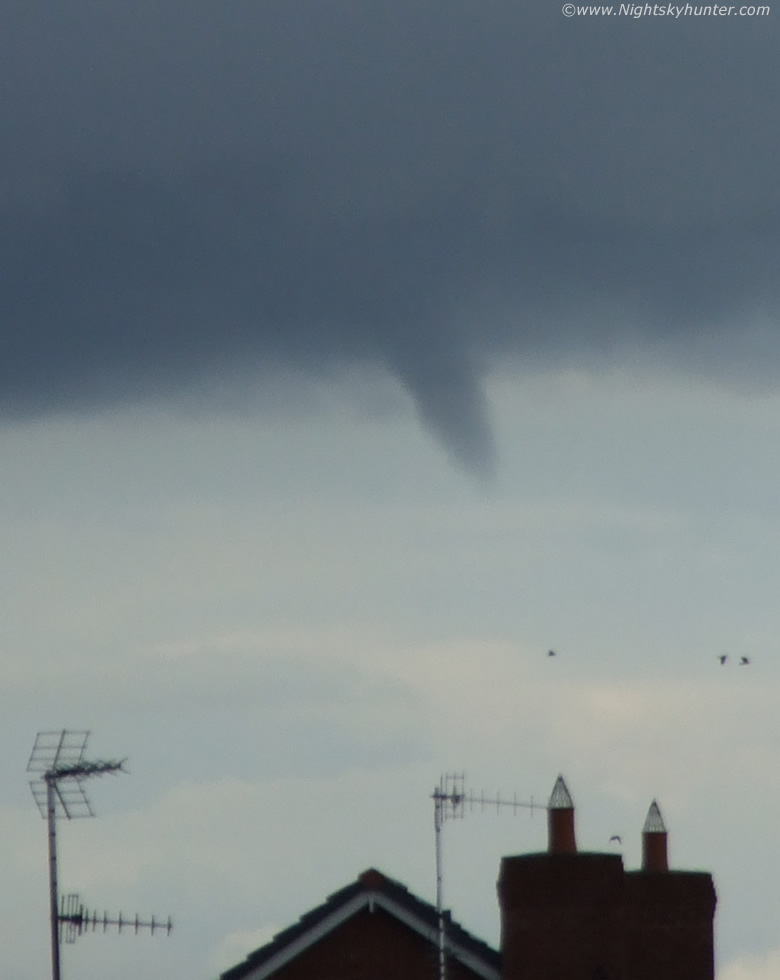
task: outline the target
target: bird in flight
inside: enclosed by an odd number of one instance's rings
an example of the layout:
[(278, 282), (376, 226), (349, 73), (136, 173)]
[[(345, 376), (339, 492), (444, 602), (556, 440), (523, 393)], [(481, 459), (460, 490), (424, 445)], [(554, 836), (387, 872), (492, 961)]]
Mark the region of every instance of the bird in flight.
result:
[(718, 657), (720, 664), (723, 665), (725, 664), (728, 658), (727, 655), (723, 654)]
[(609, 841), (610, 843), (615, 842), (619, 844), (622, 844), (622, 838), (618, 835), (614, 835), (610, 837)]
[(552, 657), (556, 656), (556, 652), (553, 650), (549, 650), (547, 655), (548, 657)]
[(750, 663), (750, 659), (746, 656), (742, 656), (740, 660), (740, 665), (749, 665)]

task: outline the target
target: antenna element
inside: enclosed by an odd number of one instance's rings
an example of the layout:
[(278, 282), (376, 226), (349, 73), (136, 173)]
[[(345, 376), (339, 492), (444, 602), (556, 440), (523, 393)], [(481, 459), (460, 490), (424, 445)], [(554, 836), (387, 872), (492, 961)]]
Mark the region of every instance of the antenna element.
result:
[(482, 812), (487, 808), (495, 807), (497, 812), (503, 807), (511, 807), (514, 814), (520, 809), (529, 809), (532, 815), (535, 809), (546, 810), (546, 805), (534, 803), (532, 797), (530, 802), (519, 801), (516, 795), (510, 800), (501, 798), (498, 793), (493, 797), (486, 797), (483, 790), (480, 796), (464, 789), (465, 773), (446, 773), (441, 775), (439, 785), (433, 790), (434, 810), (436, 874), (436, 900), (438, 927), (438, 980), (446, 980), (446, 941), (443, 896), (442, 828), (446, 819), (462, 819), (465, 815), (465, 808), (467, 803), (471, 811), (478, 806)]
[(164, 930), (169, 935), (173, 924), (170, 917), (163, 923), (155, 919), (145, 922), (136, 915), (133, 919), (113, 918), (104, 912), (102, 918), (85, 910), (76, 893), (58, 898), (56, 820), (64, 816), (68, 819), (94, 817), (93, 812), (83, 784), (89, 779), (126, 771), (123, 767), (125, 761), (88, 761), (83, 758), (90, 732), (63, 730), (38, 732), (26, 770), (38, 776), (30, 782), (32, 793), (41, 814), (48, 823), (50, 922), (52, 966), (52, 980), (61, 980), (60, 965), (60, 946), (62, 942), (71, 943), (90, 927), (93, 932), (101, 924), (104, 932), (110, 926), (117, 926), (120, 933), (124, 927), (133, 927), (136, 933), (141, 929)]

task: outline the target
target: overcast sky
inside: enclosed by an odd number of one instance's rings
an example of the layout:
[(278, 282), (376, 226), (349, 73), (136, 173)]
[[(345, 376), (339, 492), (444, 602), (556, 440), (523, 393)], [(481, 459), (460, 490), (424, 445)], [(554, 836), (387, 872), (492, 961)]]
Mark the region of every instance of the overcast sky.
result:
[[(639, 864), (641, 823), (655, 796), (669, 826), (672, 865), (715, 873), (719, 980), (772, 980), (780, 973), (777, 749), (780, 431), (780, 223), (778, 11), (755, 17), (563, 16), (558, 2), (438, 0), (25, 1), (4, 8), (0, 38), (0, 437), (0, 647), (3, 747), (0, 816), (2, 974), (12, 980), (37, 980), (48, 971), (46, 836), (23, 772), (38, 729), (92, 729), (91, 756), (128, 759), (129, 775), (90, 784), (98, 819), (60, 825), (61, 884), (92, 908), (175, 916), (171, 938), (87, 937), (64, 949), (64, 976), (210, 980), (372, 864), (432, 902), (435, 890), (431, 792), (442, 770), (464, 770), (472, 787), (544, 800), (561, 770), (577, 803), (580, 846), (599, 850), (620, 833), (628, 867)], [(495, 884), (501, 855), (545, 847), (543, 819), (476, 813), (445, 828), (445, 892), (455, 918), (482, 938), (499, 942)]]

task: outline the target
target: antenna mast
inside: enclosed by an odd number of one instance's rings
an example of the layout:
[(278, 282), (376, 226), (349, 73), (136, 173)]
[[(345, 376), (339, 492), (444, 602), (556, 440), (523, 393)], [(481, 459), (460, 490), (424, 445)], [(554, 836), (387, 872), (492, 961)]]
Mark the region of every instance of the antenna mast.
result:
[(83, 758), (90, 732), (63, 730), (55, 732), (38, 732), (26, 770), (39, 775), (29, 783), (42, 817), (47, 818), (48, 832), (50, 927), (51, 939), (52, 980), (61, 980), (60, 963), (60, 945), (63, 940), (70, 943), (90, 927), (94, 931), (100, 924), (105, 932), (109, 925), (116, 925), (121, 933), (123, 926), (133, 926), (136, 934), (140, 928), (150, 928), (152, 934), (159, 929), (165, 929), (169, 935), (172, 927), (170, 916), (164, 924), (152, 917), (150, 922), (144, 922), (136, 915), (134, 919), (112, 918), (106, 913), (101, 917), (84, 909), (76, 895), (63, 896), (61, 903), (58, 892), (56, 818), (64, 816), (68, 819), (94, 817), (83, 783), (88, 779), (123, 772), (124, 761), (88, 761)]
[(532, 797), (530, 802), (518, 801), (516, 794), (511, 800), (502, 798), (498, 793), (493, 797), (486, 797), (483, 791), (479, 796), (464, 789), (465, 773), (446, 773), (441, 775), (439, 785), (433, 790), (434, 810), (436, 876), (436, 900), (438, 927), (438, 980), (446, 980), (446, 927), (443, 904), (443, 876), (442, 831), (444, 822), (448, 819), (463, 819), (466, 805), (472, 810), (477, 806), (483, 811), (487, 808), (495, 807), (497, 812), (503, 807), (511, 807), (514, 814), (520, 809), (530, 810), (532, 815), (534, 810), (548, 810), (546, 805), (534, 803)]

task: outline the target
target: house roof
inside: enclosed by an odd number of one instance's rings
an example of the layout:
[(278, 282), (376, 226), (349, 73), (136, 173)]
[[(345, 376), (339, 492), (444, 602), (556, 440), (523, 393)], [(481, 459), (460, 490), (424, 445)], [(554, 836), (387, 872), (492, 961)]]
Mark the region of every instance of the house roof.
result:
[[(298, 922), (276, 935), (271, 942), (249, 954), (243, 962), (223, 973), (220, 980), (264, 980), (354, 915), (366, 908), (372, 909), (379, 907), (435, 945), (438, 941), (438, 917), (436, 907), (411, 894), (405, 886), (373, 868), (361, 873), (357, 880), (329, 896), (324, 903), (301, 916)], [(501, 959), (497, 950), (473, 936), (451, 919), (449, 912), (445, 912), (445, 943), (448, 954), (485, 980), (499, 980)]]

